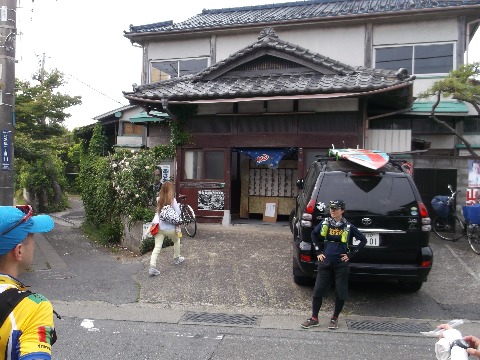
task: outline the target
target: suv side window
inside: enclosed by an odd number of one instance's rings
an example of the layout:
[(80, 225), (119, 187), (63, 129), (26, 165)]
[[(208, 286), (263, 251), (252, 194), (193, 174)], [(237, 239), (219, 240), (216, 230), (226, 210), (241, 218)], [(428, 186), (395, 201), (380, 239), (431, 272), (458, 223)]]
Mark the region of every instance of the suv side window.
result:
[(302, 195), (304, 200), (307, 201), (310, 199), (307, 199), (311, 194), (313, 190), (319, 173), (317, 164), (312, 164), (314, 165), (310, 166), (305, 178), (304, 186), (302, 190)]

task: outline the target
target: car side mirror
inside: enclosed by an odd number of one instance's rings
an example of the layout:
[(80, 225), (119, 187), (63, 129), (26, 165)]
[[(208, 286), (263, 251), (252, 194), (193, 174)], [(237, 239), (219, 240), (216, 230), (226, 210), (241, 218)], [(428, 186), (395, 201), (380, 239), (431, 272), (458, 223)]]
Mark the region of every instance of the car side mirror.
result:
[(298, 189), (303, 189), (304, 187), (304, 179), (299, 179), (296, 181), (296, 185)]

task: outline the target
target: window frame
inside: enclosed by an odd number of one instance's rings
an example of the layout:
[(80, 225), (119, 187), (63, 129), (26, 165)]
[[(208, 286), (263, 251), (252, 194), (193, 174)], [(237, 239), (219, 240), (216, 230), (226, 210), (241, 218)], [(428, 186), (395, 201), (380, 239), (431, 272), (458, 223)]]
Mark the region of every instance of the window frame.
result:
[(164, 81), (174, 79), (180, 77), (181, 70), (180, 65), (181, 61), (202, 60), (206, 60), (207, 62), (206, 66), (204, 69), (209, 67), (210, 65), (210, 57), (208, 56), (200, 56), (198, 57), (174, 58), (170, 59), (151, 59), (149, 60), (149, 64), (148, 73), (149, 83), (152, 83), (152, 75), (153, 63), (157, 63), (176, 62), (177, 75), (176, 77), (164, 80), (160, 80), (160, 81)]
[[(397, 44), (383, 45), (373, 46), (373, 63), (375, 68), (377, 68), (377, 50), (380, 49), (393, 48), (410, 47), (412, 48), (411, 63), (411, 69), (407, 69), (410, 75), (434, 76), (443, 75), (448, 75), (449, 71), (457, 68), (456, 49), (457, 45), (455, 41), (447, 41), (443, 42), (437, 42), (415, 43), (409, 43)], [(446, 72), (437, 73), (414, 73), (415, 65), (415, 47), (442, 45), (448, 45), (452, 44), (452, 69)], [(398, 70), (397, 68), (393, 70)]]

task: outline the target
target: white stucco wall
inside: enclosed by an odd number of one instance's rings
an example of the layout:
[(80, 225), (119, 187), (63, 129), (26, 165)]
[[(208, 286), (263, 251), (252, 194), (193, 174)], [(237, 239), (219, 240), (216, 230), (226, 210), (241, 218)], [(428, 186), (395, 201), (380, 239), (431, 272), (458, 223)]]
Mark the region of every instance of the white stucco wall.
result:
[(373, 46), (392, 45), (419, 43), (424, 43), (442, 41), (456, 41), (458, 38), (458, 27), (456, 19), (445, 19), (441, 19), (426, 21), (420, 21), (416, 20), (409, 22), (395, 23), (375, 24), (373, 31)]
[(148, 49), (148, 54), (147, 56), (149, 61), (154, 60), (184, 59), (185, 58), (210, 56), (210, 36), (198, 37), (200, 38), (185, 39), (175, 38), (171, 40), (159, 42), (150, 42)]
[(278, 34), (280, 38), (288, 42), (299, 45), (312, 51), (331, 58), (351, 66), (364, 66), (365, 40), (365, 25), (349, 26), (344, 26), (319, 27), (315, 27), (304, 29), (294, 29), (287, 31), (279, 31)]
[[(362, 66), (364, 63), (364, 44), (365, 34), (363, 25), (357, 26), (329, 27), (327, 28), (318, 26), (300, 29), (292, 27), (285, 29), (281, 28), (275, 31), (279, 38), (290, 43), (301, 46), (315, 52), (347, 64), (353, 66)], [(233, 53), (257, 41), (260, 31), (232, 35), (226, 34), (217, 35), (216, 41), (217, 47), (217, 62), (221, 60), (225, 59)]]

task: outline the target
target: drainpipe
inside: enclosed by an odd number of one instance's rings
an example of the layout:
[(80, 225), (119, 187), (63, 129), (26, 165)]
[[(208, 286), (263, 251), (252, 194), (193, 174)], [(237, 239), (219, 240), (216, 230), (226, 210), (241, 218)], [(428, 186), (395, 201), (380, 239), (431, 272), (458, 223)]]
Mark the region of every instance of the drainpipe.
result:
[(162, 98), (161, 101), (163, 110), (169, 115), (172, 120), (176, 120), (176, 118), (170, 110), (168, 106), (169, 100), (166, 96), (165, 98)]
[(480, 19), (479, 19), (467, 23), (466, 36), (466, 47), (465, 64), (468, 64), (469, 42), (470, 44), (470, 31), (471, 25), (475, 24), (480, 22)]
[[(177, 170), (179, 164), (178, 163), (178, 156), (176, 155), (179, 155), (178, 150), (178, 146), (176, 150), (175, 148), (175, 155), (173, 161), (174, 166), (174, 170), (173, 172), (175, 181), (174, 182), (175, 190), (177, 194), (180, 194), (181, 189), (180, 186), (180, 182), (177, 176), (178, 171)], [(169, 101), (168, 97), (165, 97), (161, 99), (162, 107), (162, 109), (168, 114), (173, 121), (176, 121), (177, 119), (170, 110), (168, 106)], [(182, 166), (181, 161), (180, 162), (180, 166)]]

